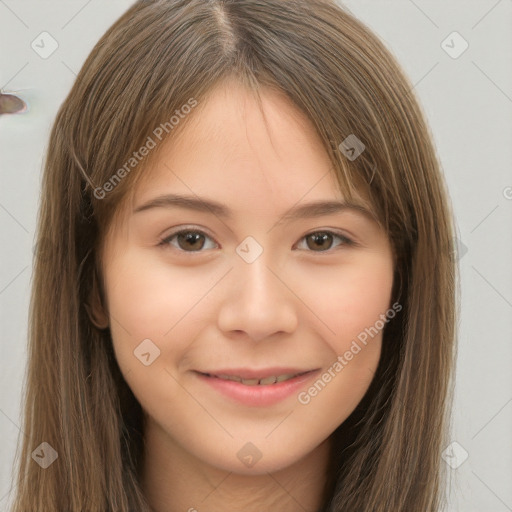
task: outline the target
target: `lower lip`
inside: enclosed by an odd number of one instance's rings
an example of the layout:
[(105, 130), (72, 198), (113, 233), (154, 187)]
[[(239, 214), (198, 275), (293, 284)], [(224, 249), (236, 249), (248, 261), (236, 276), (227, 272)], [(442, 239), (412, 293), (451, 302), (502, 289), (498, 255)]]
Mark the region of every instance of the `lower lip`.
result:
[(269, 385), (246, 385), (239, 382), (212, 377), (196, 372), (199, 379), (208, 384), (217, 391), (234, 400), (245, 405), (261, 407), (272, 405), (298, 393), (305, 383), (318, 374), (320, 370), (315, 370), (282, 382)]

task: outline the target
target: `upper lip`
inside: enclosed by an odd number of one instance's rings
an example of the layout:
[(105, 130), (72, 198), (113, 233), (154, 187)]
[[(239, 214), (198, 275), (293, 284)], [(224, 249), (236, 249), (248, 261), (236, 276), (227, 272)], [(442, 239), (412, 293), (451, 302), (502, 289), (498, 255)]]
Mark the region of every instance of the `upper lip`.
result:
[(272, 368), (255, 369), (245, 368), (240, 368), (222, 369), (199, 371), (199, 373), (208, 374), (214, 376), (224, 375), (231, 376), (236, 376), (245, 379), (263, 379), (267, 377), (285, 375), (295, 375), (313, 371), (316, 369), (307, 369), (284, 367), (274, 367)]

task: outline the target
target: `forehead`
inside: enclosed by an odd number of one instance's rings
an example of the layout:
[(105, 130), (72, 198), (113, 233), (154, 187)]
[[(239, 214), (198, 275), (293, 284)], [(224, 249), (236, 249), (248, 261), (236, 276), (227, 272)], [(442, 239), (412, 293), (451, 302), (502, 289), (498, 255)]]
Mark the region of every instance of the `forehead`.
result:
[[(254, 92), (235, 82), (228, 81), (212, 90), (209, 95), (194, 108), (178, 131), (160, 143), (157, 155), (145, 169), (136, 186), (130, 192), (117, 216), (119, 220), (126, 220), (137, 207), (162, 194), (169, 193), (209, 198), (226, 205), (235, 215), (247, 212), (272, 215), (290, 208), (297, 203), (319, 200), (343, 200), (330, 158), (312, 124), (284, 93), (275, 89), (265, 88), (260, 91), (261, 105)], [(370, 211), (369, 203), (360, 196), (353, 201), (364, 205)]]
[(158, 156), (151, 167), (144, 170), (144, 176), (132, 196), (132, 207), (156, 193), (171, 191), (228, 200), (235, 210), (253, 197), (264, 198), (268, 201), (295, 202), (305, 195), (310, 199), (340, 197), (329, 157), (312, 125), (284, 94), (271, 89), (262, 89), (260, 106), (253, 92), (233, 82), (229, 82), (213, 90), (207, 98), (199, 104), (176, 136), (163, 141)]

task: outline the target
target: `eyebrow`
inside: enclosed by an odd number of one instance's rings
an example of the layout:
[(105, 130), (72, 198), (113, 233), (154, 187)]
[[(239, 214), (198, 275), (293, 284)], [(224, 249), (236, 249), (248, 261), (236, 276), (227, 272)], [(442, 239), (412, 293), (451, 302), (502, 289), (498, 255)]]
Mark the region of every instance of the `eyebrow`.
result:
[[(155, 208), (167, 208), (178, 207), (200, 212), (211, 213), (221, 218), (232, 219), (233, 217), (232, 211), (224, 205), (216, 201), (192, 196), (173, 194), (167, 194), (158, 196), (137, 207), (133, 210), (133, 214)], [(362, 215), (372, 220), (375, 220), (375, 215), (363, 206), (359, 204), (343, 201), (330, 200), (328, 201), (316, 201), (304, 204), (297, 205), (284, 212), (279, 223), (286, 221), (305, 218), (312, 218), (347, 211), (353, 211)]]

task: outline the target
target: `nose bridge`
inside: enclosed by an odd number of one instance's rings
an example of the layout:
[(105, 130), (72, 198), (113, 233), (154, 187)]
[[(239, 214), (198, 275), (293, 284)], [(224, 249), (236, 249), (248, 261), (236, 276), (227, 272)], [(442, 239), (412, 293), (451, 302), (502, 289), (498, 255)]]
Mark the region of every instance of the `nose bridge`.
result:
[(297, 327), (297, 318), (293, 295), (284, 283), (285, 277), (280, 275), (280, 270), (275, 264), (275, 258), (270, 251), (265, 250), (253, 240), (243, 241), (238, 247), (230, 282), (219, 313), (219, 328), (225, 331), (244, 331), (252, 340), (259, 340), (278, 332), (291, 332)]
[(236, 276), (243, 282), (241, 289), (242, 296), (248, 299), (254, 304), (265, 304), (272, 300), (280, 299), (285, 301), (284, 294), (283, 283), (277, 278), (276, 274), (279, 274), (279, 270), (276, 270), (275, 260), (272, 259), (270, 252), (265, 251), (253, 261), (249, 263), (245, 261), (237, 262)]
[(264, 302), (272, 298), (274, 294), (282, 294), (284, 290), (280, 289), (283, 285), (274, 273), (279, 273), (276, 256), (272, 251), (268, 244), (262, 245), (252, 236), (247, 236), (239, 245), (236, 249), (237, 257), (235, 260), (235, 276), (245, 283), (240, 292), (254, 303)]

